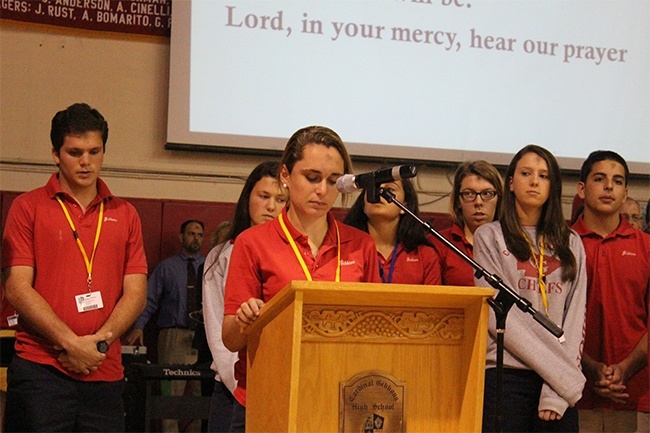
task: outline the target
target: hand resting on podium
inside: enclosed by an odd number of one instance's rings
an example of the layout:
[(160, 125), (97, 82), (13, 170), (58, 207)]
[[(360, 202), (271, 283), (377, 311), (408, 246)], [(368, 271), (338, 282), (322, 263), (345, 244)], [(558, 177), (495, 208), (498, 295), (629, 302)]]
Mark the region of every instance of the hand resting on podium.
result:
[(222, 334), (224, 346), (233, 352), (237, 352), (247, 346), (247, 337), (244, 330), (254, 322), (259, 316), (261, 309), (265, 304), (261, 299), (251, 298), (246, 302), (242, 303), (238, 309), (236, 315), (226, 315), (224, 318)]

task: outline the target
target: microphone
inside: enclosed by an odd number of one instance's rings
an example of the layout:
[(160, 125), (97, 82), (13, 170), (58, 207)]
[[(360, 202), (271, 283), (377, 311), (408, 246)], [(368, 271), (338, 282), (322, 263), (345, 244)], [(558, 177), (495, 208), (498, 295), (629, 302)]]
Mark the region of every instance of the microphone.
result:
[(347, 174), (338, 178), (336, 185), (339, 192), (344, 193), (351, 193), (356, 190), (379, 185), (383, 183), (395, 181), (414, 177), (417, 173), (415, 165), (402, 165), (389, 168), (382, 169), (367, 173), (357, 175)]

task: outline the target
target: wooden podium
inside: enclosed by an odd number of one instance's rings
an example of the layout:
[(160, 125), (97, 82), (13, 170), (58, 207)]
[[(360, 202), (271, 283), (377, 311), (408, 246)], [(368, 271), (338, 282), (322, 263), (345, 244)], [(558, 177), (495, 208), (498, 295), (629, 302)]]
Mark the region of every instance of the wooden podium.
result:
[[(494, 294), (493, 288), (293, 281), (265, 305), (258, 320), (249, 328), (246, 432), (332, 432), (347, 431), (370, 432), (479, 432), (481, 428), (488, 313), (486, 298)], [(387, 425), (375, 430), (343, 423), (341, 414), (353, 411), (343, 393), (343, 386), (356, 376), (373, 372), (385, 372), (404, 385), (401, 397), (403, 423), (398, 428)], [(376, 416), (382, 418), (379, 409)]]

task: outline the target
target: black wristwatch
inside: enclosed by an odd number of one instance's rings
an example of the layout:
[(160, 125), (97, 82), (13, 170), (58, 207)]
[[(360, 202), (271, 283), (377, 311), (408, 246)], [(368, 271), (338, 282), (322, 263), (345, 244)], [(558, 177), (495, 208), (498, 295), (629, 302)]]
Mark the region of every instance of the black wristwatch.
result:
[(97, 350), (101, 353), (107, 353), (109, 349), (109, 344), (104, 340), (97, 342)]

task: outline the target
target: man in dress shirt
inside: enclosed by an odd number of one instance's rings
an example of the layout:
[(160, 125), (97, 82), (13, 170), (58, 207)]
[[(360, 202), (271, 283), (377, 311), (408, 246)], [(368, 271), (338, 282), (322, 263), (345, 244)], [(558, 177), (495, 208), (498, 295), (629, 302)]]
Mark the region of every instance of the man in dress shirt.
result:
[[(194, 364), (197, 360), (197, 350), (191, 346), (198, 321), (193, 319), (200, 308), (200, 296), (197, 285), (199, 276), (197, 270), (204, 262), (205, 258), (199, 252), (203, 242), (204, 223), (197, 220), (188, 220), (181, 225), (179, 237), (182, 247), (181, 252), (162, 261), (153, 271), (148, 281), (147, 294), (147, 307), (136, 321), (133, 329), (127, 338), (127, 344), (143, 344), (143, 329), (151, 317), (158, 311), (158, 326), (160, 330), (158, 341), (158, 364)], [(193, 395), (200, 395), (200, 381), (185, 381), (173, 380), (168, 395), (177, 396), (184, 395), (186, 385), (190, 387)], [(163, 431), (169, 432), (178, 431), (178, 420), (163, 420)]]

